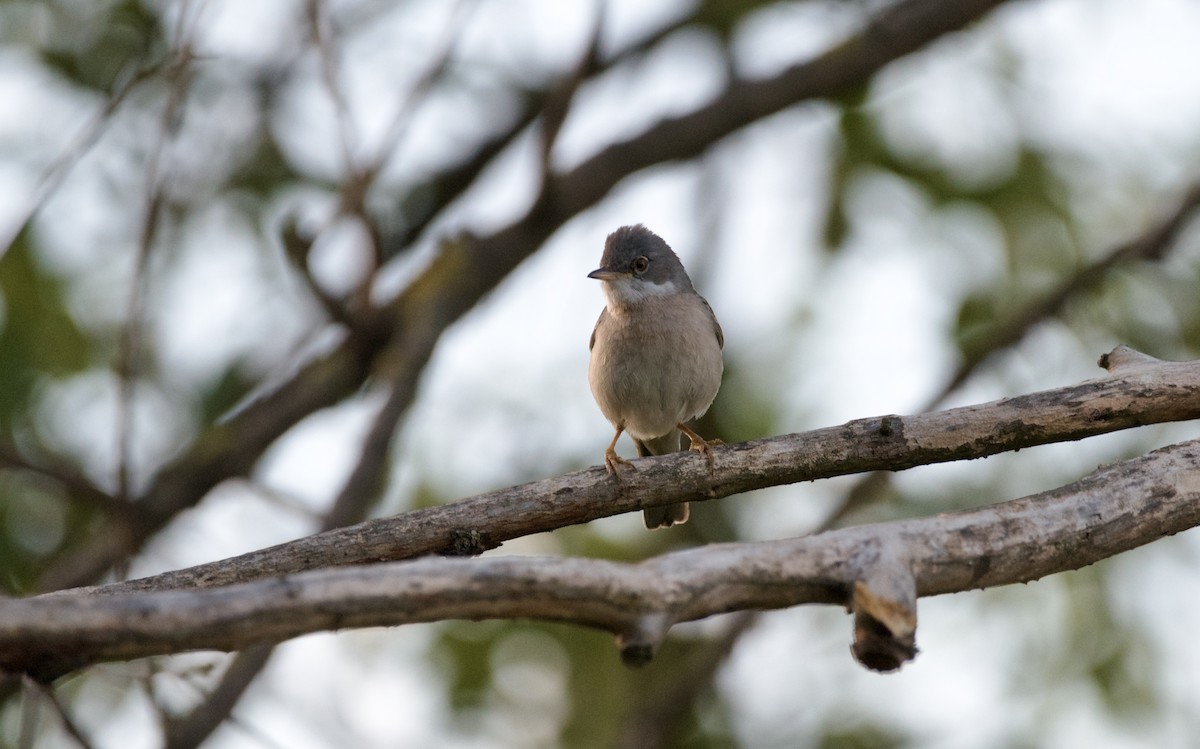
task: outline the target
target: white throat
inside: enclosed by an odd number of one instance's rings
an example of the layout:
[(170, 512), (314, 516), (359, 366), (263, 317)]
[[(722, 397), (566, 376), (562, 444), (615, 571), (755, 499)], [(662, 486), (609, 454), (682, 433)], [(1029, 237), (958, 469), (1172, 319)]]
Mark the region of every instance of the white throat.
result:
[(604, 281), (603, 290), (610, 308), (625, 308), (636, 305), (649, 299), (667, 296), (678, 293), (680, 289), (671, 281), (660, 284), (647, 281), (640, 279), (627, 278), (613, 281)]

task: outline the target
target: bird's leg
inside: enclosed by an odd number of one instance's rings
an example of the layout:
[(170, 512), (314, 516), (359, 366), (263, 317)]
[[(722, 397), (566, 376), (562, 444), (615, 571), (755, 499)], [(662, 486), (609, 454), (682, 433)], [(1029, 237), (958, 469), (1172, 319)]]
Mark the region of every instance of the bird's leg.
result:
[(624, 429), (618, 427), (613, 438), (606, 450), (604, 461), (606, 470), (618, 480), (620, 480), (620, 474), (618, 468), (619, 464), (626, 465), (633, 469), (632, 464), (627, 460), (619, 456), (615, 450), (615, 446)]
[(707, 441), (691, 429), (682, 423), (678, 423), (676, 427), (690, 439), (690, 450), (702, 453), (706, 459), (710, 470), (714, 468), (714, 455), (710, 445), (722, 445), (724, 443), (718, 439)]

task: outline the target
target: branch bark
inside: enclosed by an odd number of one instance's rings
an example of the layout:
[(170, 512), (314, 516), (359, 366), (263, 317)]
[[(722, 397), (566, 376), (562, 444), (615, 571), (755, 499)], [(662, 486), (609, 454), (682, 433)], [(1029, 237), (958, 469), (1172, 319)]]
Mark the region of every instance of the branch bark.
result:
[[(916, 598), (1027, 581), (1083, 566), (1200, 524), (1200, 441), (1190, 441), (1101, 468), (1072, 485), (1000, 504), (924, 518), (853, 527), (796, 539), (714, 545), (667, 554), (634, 565), (595, 559), (526, 557), (430, 558), (360, 567), (324, 569), (206, 590), (114, 594), (62, 593), (6, 602), (0, 613), (0, 669), (40, 675), (101, 661), (201, 649), (231, 650), (317, 631), (457, 619), (536, 618), (600, 628), (616, 634), (626, 661), (644, 662), (673, 624), (736, 610), (781, 608), (806, 603), (846, 605), (856, 613), (856, 652), (869, 668), (894, 668), (911, 655)], [(902, 655), (875, 660), (888, 637)], [(863, 659), (864, 635), (878, 640)]]
[(1073, 385), (982, 404), (911, 416), (883, 416), (852, 421), (843, 425), (715, 448), (716, 463), (712, 472), (698, 456), (688, 453), (634, 460), (637, 469), (617, 484), (599, 467), (486, 493), (445, 505), (347, 526), (217, 562), (92, 589), (106, 593), (220, 586), (317, 568), (400, 560), (433, 553), (459, 555), (480, 553), (507, 540), (627, 512), (684, 501), (702, 501), (772, 486), (870, 471), (898, 471), (926, 464), (976, 458), (1048, 443), (1068, 441), (1148, 424), (1200, 419), (1200, 362), (1163, 362), (1120, 347), (1104, 357), (1111, 375)]

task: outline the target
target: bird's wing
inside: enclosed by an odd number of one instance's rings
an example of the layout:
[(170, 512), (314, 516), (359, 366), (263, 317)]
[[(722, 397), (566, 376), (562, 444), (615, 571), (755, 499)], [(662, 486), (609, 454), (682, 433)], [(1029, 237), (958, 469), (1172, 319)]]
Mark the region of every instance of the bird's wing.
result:
[(700, 296), (701, 301), (712, 322), (714, 330), (719, 346), (723, 349), (724, 340), (723, 331), (710, 305), (707, 300)]
[(597, 332), (601, 326), (606, 323), (608, 315), (607, 307), (602, 309), (602, 310), (598, 318), (596, 325), (593, 330), (589, 342), (589, 352), (594, 348)]

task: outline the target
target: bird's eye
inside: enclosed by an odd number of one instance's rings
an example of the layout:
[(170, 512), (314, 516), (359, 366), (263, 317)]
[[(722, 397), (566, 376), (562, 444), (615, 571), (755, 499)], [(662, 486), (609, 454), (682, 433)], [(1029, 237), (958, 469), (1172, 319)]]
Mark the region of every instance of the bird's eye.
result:
[(644, 272), (647, 270), (649, 263), (648, 259), (644, 256), (639, 256), (633, 261), (632, 266), (634, 272), (639, 274)]

